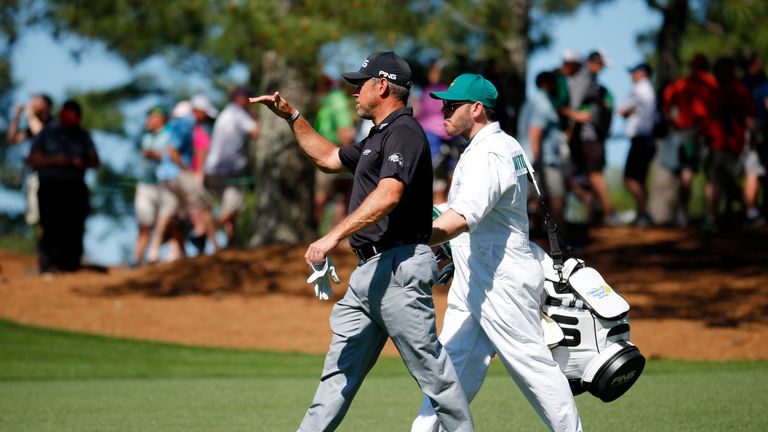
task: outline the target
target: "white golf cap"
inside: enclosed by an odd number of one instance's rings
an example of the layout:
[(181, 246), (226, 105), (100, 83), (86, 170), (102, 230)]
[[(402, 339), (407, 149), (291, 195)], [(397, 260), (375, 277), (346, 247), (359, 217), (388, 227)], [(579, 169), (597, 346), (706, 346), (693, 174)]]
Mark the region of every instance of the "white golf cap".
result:
[(565, 49), (562, 54), (562, 59), (564, 63), (582, 63), (582, 56), (578, 51), (570, 49)]
[(190, 99), (191, 107), (198, 110), (205, 112), (210, 118), (215, 118), (219, 113), (218, 109), (216, 109), (210, 101), (202, 94), (199, 94), (194, 96)]
[(177, 103), (174, 107), (171, 112), (171, 117), (176, 118), (183, 117), (187, 115), (191, 112), (192, 108), (191, 103), (187, 100), (182, 100)]

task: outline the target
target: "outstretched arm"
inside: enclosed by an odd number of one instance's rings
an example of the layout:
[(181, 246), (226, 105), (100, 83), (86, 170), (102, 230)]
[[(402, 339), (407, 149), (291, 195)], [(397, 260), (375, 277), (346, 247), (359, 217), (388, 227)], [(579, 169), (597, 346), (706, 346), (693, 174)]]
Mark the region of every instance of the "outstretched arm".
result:
[(294, 108), (286, 101), (282, 99), (279, 92), (276, 92), (272, 95), (265, 95), (249, 99), (250, 103), (261, 103), (267, 107), (278, 116), (289, 121), (302, 151), (306, 154), (319, 169), (325, 172), (339, 172), (345, 170), (339, 157), (339, 149), (331, 142), (323, 137), (300, 115), (290, 122), (290, 118), (299, 111)]

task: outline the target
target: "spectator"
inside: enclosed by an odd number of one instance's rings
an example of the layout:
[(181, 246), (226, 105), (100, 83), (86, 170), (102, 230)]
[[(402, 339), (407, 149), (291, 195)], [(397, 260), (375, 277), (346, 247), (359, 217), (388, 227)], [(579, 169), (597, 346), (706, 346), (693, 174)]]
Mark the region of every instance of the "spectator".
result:
[[(543, 188), (542, 192), (547, 200), (550, 212), (555, 221), (562, 227), (565, 198), (565, 183), (561, 155), (561, 149), (565, 139), (563, 132), (560, 128), (560, 122), (552, 100), (556, 96), (557, 88), (557, 76), (551, 72), (542, 72), (536, 76), (536, 89), (526, 100), (521, 110), (518, 120), (518, 139), (533, 165), (536, 176)], [(535, 194), (535, 190), (530, 189), (529, 198), (529, 208), (535, 209), (538, 198)]]
[(613, 225), (620, 223), (610, 200), (607, 184), (603, 172), (605, 164), (605, 142), (610, 128), (612, 113), (612, 96), (598, 81), (598, 74), (609, 62), (602, 49), (589, 54), (584, 67), (569, 78), (569, 108), (563, 111), (574, 127), (570, 137), (571, 156), (576, 167), (576, 176), (570, 184), (577, 194), (585, 201), (590, 216), (592, 212), (591, 194), (595, 196), (599, 202), (603, 216), (602, 224)]
[(86, 168), (97, 168), (100, 164), (94, 144), (88, 132), (81, 127), (82, 110), (76, 101), (68, 100), (63, 105), (59, 113), (59, 122), (46, 127), (34, 138), (28, 162), (38, 173), (40, 178), (40, 187), (38, 193), (42, 234), (39, 245), (39, 265), (41, 273), (64, 271), (75, 271), (80, 268), (83, 251), (83, 239), (86, 218), (90, 211), (89, 192), (84, 180)]
[(245, 199), (245, 185), (241, 179), (247, 174), (248, 158), (248, 140), (258, 138), (259, 130), (258, 124), (247, 109), (250, 91), (245, 87), (237, 87), (231, 93), (230, 103), (223, 110), (214, 123), (210, 151), (205, 161), (205, 179), (206, 185), (221, 201), (221, 206), (217, 220), (217, 225), (223, 228), (227, 238), (227, 247), (233, 247), (235, 243), (235, 228), (237, 217), (244, 205)]
[(725, 216), (730, 217), (733, 203), (740, 200), (740, 187), (737, 180), (739, 157), (742, 153), (744, 144), (747, 138), (748, 125), (753, 121), (754, 109), (748, 88), (737, 79), (735, 72), (735, 63), (732, 58), (724, 57), (716, 61), (714, 71), (718, 83), (711, 124), (711, 138), (709, 142), (709, 152), (705, 167), (706, 173), (705, 196), (707, 203), (707, 214), (704, 224), (704, 229), (715, 229), (718, 224), (717, 218), (723, 192), (725, 195)]
[[(134, 201), (135, 213), (139, 231), (135, 246), (132, 267), (139, 266), (143, 263), (145, 251), (149, 243), (152, 230), (165, 203), (174, 201), (175, 199), (168, 190), (160, 185), (156, 175), (156, 171), (170, 139), (170, 128), (167, 123), (167, 110), (161, 106), (155, 106), (149, 110), (145, 126), (145, 131), (140, 144), (141, 158), (139, 179), (137, 183)], [(174, 229), (170, 230), (177, 243), (177, 251), (183, 247), (183, 236), (174, 224)]]
[[(765, 215), (768, 210), (768, 200), (765, 195), (768, 186), (765, 167), (768, 160), (766, 140), (768, 136), (768, 124), (766, 120), (766, 102), (768, 98), (768, 78), (765, 73), (761, 57), (755, 52), (746, 58), (745, 73), (741, 81), (750, 89), (755, 109), (755, 121), (751, 128), (749, 145), (745, 147), (745, 151), (743, 155), (744, 173), (744, 196), (745, 214), (748, 226), (756, 227), (765, 223)], [(757, 200), (760, 190), (761, 178), (763, 185), (763, 212), (759, 209)]]
[[(753, 101), (756, 111), (754, 130), (749, 151), (746, 158), (745, 167), (746, 175), (744, 188), (746, 209), (748, 222), (753, 225), (759, 225), (765, 222), (764, 218), (768, 213), (768, 197), (766, 193), (768, 189), (768, 178), (765, 167), (768, 162), (768, 117), (767, 113), (768, 105), (768, 81), (758, 87), (753, 94)], [(763, 191), (762, 213), (757, 206), (757, 196), (762, 183)]]
[(552, 71), (555, 76), (556, 86), (555, 94), (551, 98), (554, 106), (561, 118), (561, 126), (563, 130), (567, 129), (569, 121), (566, 115), (570, 104), (570, 97), (569, 84), (570, 78), (577, 74), (582, 69), (583, 61), (581, 54), (573, 50), (565, 50), (562, 55), (562, 66)]
[[(678, 174), (680, 183), (680, 197), (667, 203), (669, 206), (679, 203), (680, 207), (676, 218), (678, 226), (686, 226), (689, 218), (688, 209), (692, 181), (701, 164), (701, 151), (704, 144), (711, 136), (710, 126), (713, 115), (712, 110), (718, 85), (714, 77), (708, 73), (710, 61), (702, 54), (695, 54), (690, 63), (691, 71), (689, 75), (678, 79), (669, 84), (662, 92), (662, 114), (670, 126), (668, 137), (662, 142), (658, 157), (660, 168)], [(663, 223), (665, 218), (661, 218)]]
[(633, 88), (629, 97), (618, 109), (618, 114), (627, 119), (625, 133), (630, 139), (630, 148), (625, 165), (624, 182), (636, 203), (637, 216), (632, 224), (636, 226), (647, 226), (652, 224), (647, 205), (647, 191), (645, 185), (649, 165), (655, 155), (655, 144), (653, 133), (656, 104), (655, 92), (650, 80), (651, 73), (651, 67), (644, 62), (633, 67), (629, 70), (633, 84)]
[[(320, 86), (320, 98), (315, 127), (319, 134), (338, 147), (346, 147), (354, 142), (356, 132), (353, 111), (354, 103), (351, 97), (340, 87), (338, 82), (326, 76), (322, 76)], [(315, 222), (321, 226), (325, 209), (329, 203), (333, 202), (334, 211), (331, 225), (334, 226), (347, 215), (347, 204), (351, 196), (352, 184), (352, 177), (350, 173), (326, 173), (317, 169), (315, 179)]]
[(742, 66), (744, 70), (744, 74), (741, 79), (741, 81), (747, 88), (750, 94), (753, 95), (756, 89), (768, 81), (768, 77), (766, 76), (762, 59), (760, 55), (756, 52), (752, 52), (743, 58), (743, 62)]
[(205, 177), (205, 162), (210, 150), (211, 138), (210, 125), (207, 119), (202, 122), (196, 123), (193, 130), (193, 158), (190, 167), (196, 178), (200, 183), (204, 183)]
[[(7, 131), (7, 141), (9, 145), (17, 144), (33, 138), (41, 132), (52, 120), (51, 112), (52, 104), (51, 98), (45, 94), (35, 94), (26, 105), (17, 105)], [(26, 201), (27, 207), (24, 221), (30, 226), (38, 226), (40, 219), (38, 198), (39, 182), (39, 175), (35, 172), (31, 172), (26, 179)]]
[[(219, 113), (204, 95), (196, 95), (186, 105), (182, 101), (174, 108), (169, 141), (156, 172), (157, 177), (172, 194), (175, 199), (168, 202), (161, 210), (152, 239), (148, 258), (150, 262), (156, 261), (160, 246), (170, 223), (183, 209), (185, 215), (192, 220), (199, 220), (204, 226), (204, 231), (209, 241), (213, 244), (214, 250), (218, 250), (218, 243), (215, 238), (215, 226), (211, 211), (211, 197), (205, 188), (195, 177), (190, 168), (194, 150), (194, 126), (209, 117), (214, 117)], [(180, 256), (186, 256), (185, 250), (181, 249)], [(185, 105), (189, 107), (192, 112), (187, 112)]]

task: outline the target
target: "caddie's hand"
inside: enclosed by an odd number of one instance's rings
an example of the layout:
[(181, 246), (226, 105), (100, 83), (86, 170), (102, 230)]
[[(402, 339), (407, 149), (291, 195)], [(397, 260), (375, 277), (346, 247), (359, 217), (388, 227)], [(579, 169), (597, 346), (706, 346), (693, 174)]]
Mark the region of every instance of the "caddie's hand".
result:
[(279, 92), (276, 92), (272, 95), (264, 95), (248, 99), (251, 104), (261, 103), (267, 107), (278, 116), (284, 119), (288, 119), (294, 114), (295, 110), (288, 102), (282, 99)]
[(450, 280), (453, 276), (455, 269), (454, 263), (449, 263), (441, 270), (437, 279), (436, 282), (437, 285), (443, 286), (447, 285)]
[(327, 257), (322, 263), (314, 264), (309, 264), (313, 272), (307, 279), (307, 283), (314, 284), (315, 294), (319, 300), (326, 301), (334, 296), (330, 283), (330, 278), (337, 284), (341, 283), (330, 258)]

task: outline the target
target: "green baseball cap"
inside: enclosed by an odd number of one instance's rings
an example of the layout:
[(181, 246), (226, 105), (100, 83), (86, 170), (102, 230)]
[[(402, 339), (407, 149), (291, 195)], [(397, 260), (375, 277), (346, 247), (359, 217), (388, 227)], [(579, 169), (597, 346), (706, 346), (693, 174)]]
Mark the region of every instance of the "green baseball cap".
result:
[(147, 112), (147, 115), (151, 115), (156, 114), (162, 115), (163, 117), (167, 117), (168, 115), (168, 111), (166, 107), (162, 105), (154, 105), (156, 106), (152, 106)]
[(431, 98), (452, 101), (466, 101), (479, 102), (486, 107), (491, 108), (495, 108), (498, 95), (498, 91), (492, 83), (479, 74), (462, 74), (454, 80), (446, 91), (432, 92), (430, 94)]

